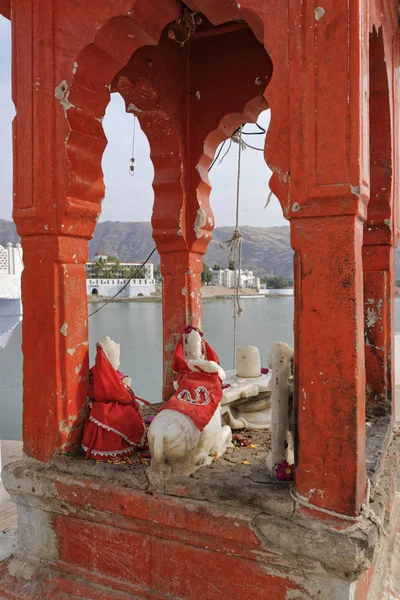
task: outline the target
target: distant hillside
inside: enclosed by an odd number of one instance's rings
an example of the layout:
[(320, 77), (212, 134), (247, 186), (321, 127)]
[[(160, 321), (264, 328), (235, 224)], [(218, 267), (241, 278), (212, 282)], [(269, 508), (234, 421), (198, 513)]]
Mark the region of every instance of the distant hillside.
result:
[[(93, 238), (90, 242), (89, 251), (90, 258), (94, 259), (96, 252), (103, 252), (117, 257), (122, 261), (144, 261), (155, 245), (151, 234), (151, 224), (148, 222), (117, 222), (105, 221), (97, 224)], [(158, 254), (152, 257), (152, 262), (159, 262)]]
[[(243, 235), (243, 267), (252, 269), (261, 277), (268, 274), (281, 275), (287, 277), (292, 277), (292, 253), (289, 242), (289, 226), (268, 228), (245, 227), (241, 228)], [(97, 225), (94, 237), (90, 244), (90, 255), (92, 259), (100, 251), (117, 256), (123, 261), (145, 260), (155, 245), (151, 236), (151, 224), (144, 222), (101, 222)], [(218, 227), (213, 232), (213, 239), (209, 245), (205, 260), (206, 264), (210, 266), (217, 264), (224, 268), (228, 266), (228, 252), (220, 247), (220, 243), (231, 238), (233, 227)], [(158, 263), (159, 259), (158, 254), (152, 257), (153, 262)]]
[[(289, 226), (262, 228), (246, 226), (241, 228), (243, 235), (243, 268), (253, 269), (257, 275), (261, 277), (272, 274), (287, 277), (292, 277), (293, 265), (293, 253), (290, 247)], [(151, 235), (151, 225), (147, 222), (115, 222), (108, 221), (98, 223), (94, 236), (90, 243), (90, 257), (94, 259), (95, 253), (101, 251), (118, 257), (123, 261), (137, 261), (144, 260), (150, 253), (154, 246), (154, 242)], [(228, 240), (232, 233), (232, 227), (217, 227), (213, 232), (213, 238), (209, 245), (205, 260), (210, 267), (217, 263), (223, 268), (228, 267), (227, 251), (220, 247), (220, 242)], [(5, 245), (9, 240), (14, 244), (19, 240), (12, 222), (0, 220), (0, 244)], [(400, 260), (396, 260), (396, 279), (400, 279)], [(158, 254), (154, 254), (152, 259), (155, 264), (159, 262)], [(396, 254), (400, 259), (400, 250)]]

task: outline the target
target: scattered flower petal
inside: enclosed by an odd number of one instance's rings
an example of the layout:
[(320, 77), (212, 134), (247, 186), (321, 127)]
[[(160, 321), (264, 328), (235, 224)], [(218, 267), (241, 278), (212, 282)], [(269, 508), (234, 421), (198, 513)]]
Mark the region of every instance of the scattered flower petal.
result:
[(282, 462), (278, 464), (275, 468), (275, 475), (278, 480), (285, 481), (289, 481), (293, 480), (295, 466), (294, 464), (290, 464), (286, 461), (282, 461)]
[(232, 441), (235, 447), (245, 447), (249, 446), (249, 438), (241, 434), (236, 434), (232, 436)]

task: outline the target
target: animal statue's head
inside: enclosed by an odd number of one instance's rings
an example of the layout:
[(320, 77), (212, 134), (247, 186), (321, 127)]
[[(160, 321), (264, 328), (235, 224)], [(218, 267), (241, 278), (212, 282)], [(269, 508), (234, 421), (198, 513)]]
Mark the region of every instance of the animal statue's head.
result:
[(200, 334), (197, 330), (193, 328), (189, 332), (184, 334), (184, 353), (186, 361), (191, 360), (195, 360), (203, 358), (203, 351), (202, 338)]
[(99, 344), (102, 348), (106, 356), (116, 371), (120, 365), (120, 344), (114, 341), (107, 335), (104, 339), (99, 342)]

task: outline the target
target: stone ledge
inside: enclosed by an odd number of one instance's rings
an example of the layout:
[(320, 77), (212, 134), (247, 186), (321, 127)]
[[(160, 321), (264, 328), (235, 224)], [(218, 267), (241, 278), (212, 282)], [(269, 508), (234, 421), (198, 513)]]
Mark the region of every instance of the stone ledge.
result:
[[(65, 517), (141, 533), (178, 542), (263, 562), (277, 570), (290, 568), (310, 572), (325, 571), (338, 576), (355, 577), (371, 566), (374, 560), (374, 550), (380, 538), (379, 528), (368, 519), (356, 525), (343, 522), (315, 519), (296, 508), (289, 492), (289, 484), (278, 484), (266, 475), (260, 466), (244, 470), (240, 468), (224, 474), (209, 468), (202, 469), (195, 478), (183, 478), (167, 488), (164, 494), (158, 494), (131, 473), (121, 472), (117, 465), (89, 465), (75, 458), (64, 457), (56, 459), (56, 464), (45, 465), (27, 458), (4, 469), (4, 484), (15, 502), (22, 506), (53, 514), (53, 521)], [(385, 501), (378, 503), (384, 512)], [(79, 473), (84, 466), (85, 474)]]

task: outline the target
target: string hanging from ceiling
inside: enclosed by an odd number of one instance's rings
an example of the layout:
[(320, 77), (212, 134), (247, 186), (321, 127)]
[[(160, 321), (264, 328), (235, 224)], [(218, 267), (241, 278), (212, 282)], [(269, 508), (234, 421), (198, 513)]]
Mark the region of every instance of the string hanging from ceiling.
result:
[[(241, 169), (242, 151), (248, 148), (263, 152), (264, 148), (259, 148), (249, 144), (243, 139), (243, 135), (266, 135), (266, 130), (257, 123), (254, 123), (260, 131), (254, 132), (244, 132), (245, 123), (243, 124), (234, 131), (229, 140), (229, 144), (228, 148), (217, 164), (221, 164), (224, 159), (231, 149), (233, 142), (238, 145), (237, 173), (236, 190), (236, 202), (235, 227), (232, 236), (229, 240), (220, 243), (220, 247), (224, 249), (229, 249), (228, 262), (233, 265), (234, 272), (233, 317), (233, 368), (235, 368), (236, 361), (237, 341), (237, 320), (241, 315), (243, 311), (240, 300), (241, 284), (242, 258), (242, 248), (243, 236), (240, 230), (239, 225), (240, 190), (241, 180)], [(225, 140), (220, 147), (218, 152), (208, 169), (209, 172), (217, 162), (223, 150), (227, 140)]]
[(132, 146), (130, 162), (129, 171), (130, 176), (134, 177), (135, 173), (135, 142), (136, 122), (136, 115), (133, 115), (134, 120), (133, 125)]

